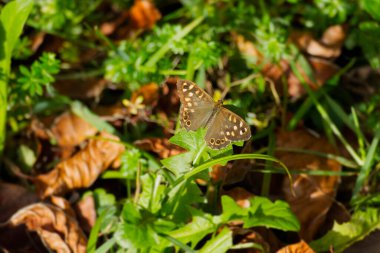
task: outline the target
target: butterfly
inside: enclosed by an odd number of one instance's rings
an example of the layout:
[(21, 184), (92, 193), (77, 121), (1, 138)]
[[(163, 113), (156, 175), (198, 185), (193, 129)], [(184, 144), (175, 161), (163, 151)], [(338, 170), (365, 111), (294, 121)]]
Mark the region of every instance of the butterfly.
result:
[(194, 83), (186, 80), (178, 80), (177, 84), (177, 88), (181, 103), (180, 118), (181, 126), (188, 130), (196, 130), (204, 126), (207, 130), (205, 137), (206, 144), (213, 149), (221, 149), (226, 147), (232, 142), (248, 140), (251, 136), (250, 126), (239, 116), (227, 109), (223, 107), (222, 101), (215, 102), (212, 97)]

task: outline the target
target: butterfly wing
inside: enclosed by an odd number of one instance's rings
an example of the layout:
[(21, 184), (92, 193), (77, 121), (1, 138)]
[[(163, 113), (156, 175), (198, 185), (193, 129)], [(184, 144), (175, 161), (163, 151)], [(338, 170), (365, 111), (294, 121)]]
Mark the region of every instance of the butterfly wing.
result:
[(250, 126), (240, 117), (238, 115), (223, 107), (221, 107), (214, 117), (214, 119), (210, 122), (209, 127), (205, 136), (205, 140), (208, 146), (213, 149), (220, 149), (224, 148), (230, 144), (231, 142), (248, 140), (251, 136)]
[(180, 118), (181, 126), (188, 130), (196, 130), (201, 127), (205, 127), (209, 121), (212, 115), (213, 111), (215, 107), (215, 103), (211, 97), (194, 83), (186, 80), (178, 80), (177, 84), (177, 88), (181, 103)]

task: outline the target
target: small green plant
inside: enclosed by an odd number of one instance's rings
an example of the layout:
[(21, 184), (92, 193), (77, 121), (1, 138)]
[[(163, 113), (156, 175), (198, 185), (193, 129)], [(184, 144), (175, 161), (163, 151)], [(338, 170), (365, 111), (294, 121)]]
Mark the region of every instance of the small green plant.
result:
[[(230, 222), (236, 220), (242, 220), (245, 227), (263, 226), (288, 231), (298, 231), (301, 226), (286, 202), (280, 201), (272, 202), (264, 197), (255, 197), (251, 199), (251, 205), (248, 209), (240, 207), (229, 196), (222, 196), (221, 203), (222, 209), (217, 213), (211, 213), (205, 210), (216, 210), (215, 206), (211, 207), (200, 187), (193, 180), (199, 178), (209, 181), (208, 169), (213, 165), (226, 163), (235, 159), (262, 159), (282, 163), (271, 157), (257, 154), (233, 155), (231, 146), (223, 150), (213, 150), (205, 146), (204, 139), (205, 129), (200, 128), (197, 132), (180, 131), (171, 138), (171, 142), (187, 149), (185, 153), (162, 160), (163, 168), (153, 171), (138, 165), (146, 162), (143, 153), (133, 148), (126, 151), (125, 157), (133, 157), (133, 159), (125, 159), (125, 166), (130, 168), (121, 170), (137, 171), (136, 192), (128, 195), (127, 199), (120, 204), (120, 213), (114, 213), (114, 219), (119, 220), (110, 230), (109, 221), (104, 215), (104, 220), (98, 219), (99, 227), (97, 231), (92, 230), (92, 240), (89, 240), (89, 246), (97, 244), (94, 233), (102, 233), (105, 237), (112, 238), (112, 244), (107, 240), (96, 252), (109, 250), (115, 244), (127, 250), (150, 250), (162, 252), (166, 249), (173, 248), (194, 252), (198, 250), (206, 253), (209, 248), (220, 247), (221, 252), (228, 250), (232, 245), (232, 234), (226, 229), (218, 231)], [(126, 179), (131, 180), (130, 174), (124, 174)], [(208, 234), (212, 234), (211, 239), (206, 239)], [(142, 188), (140, 194), (138, 184)], [(109, 178), (110, 174), (104, 174)], [(102, 210), (105, 206), (99, 206)]]

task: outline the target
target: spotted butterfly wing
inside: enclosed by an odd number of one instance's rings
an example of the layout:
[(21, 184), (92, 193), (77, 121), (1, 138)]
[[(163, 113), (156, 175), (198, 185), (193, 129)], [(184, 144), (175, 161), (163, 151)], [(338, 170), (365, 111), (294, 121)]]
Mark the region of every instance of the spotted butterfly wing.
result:
[(248, 140), (251, 136), (250, 126), (240, 117), (234, 113), (224, 107), (220, 106), (220, 108), (216, 114), (209, 127), (205, 136), (205, 140), (208, 146), (214, 149), (221, 149), (226, 147), (232, 142)]
[(177, 83), (177, 88), (181, 103), (180, 118), (181, 126), (188, 130), (196, 130), (201, 127), (205, 127), (212, 116), (215, 104), (212, 98), (205, 92), (192, 82), (184, 80), (179, 80)]
[(181, 103), (180, 117), (181, 125), (187, 130), (196, 130), (201, 127), (206, 127), (207, 131), (205, 137), (206, 144), (213, 149), (221, 149), (229, 145), (231, 142), (247, 140), (251, 137), (250, 127), (244, 120), (234, 113), (222, 106), (222, 102), (214, 102), (211, 97), (194, 83), (186, 80), (179, 80), (177, 83), (177, 88)]

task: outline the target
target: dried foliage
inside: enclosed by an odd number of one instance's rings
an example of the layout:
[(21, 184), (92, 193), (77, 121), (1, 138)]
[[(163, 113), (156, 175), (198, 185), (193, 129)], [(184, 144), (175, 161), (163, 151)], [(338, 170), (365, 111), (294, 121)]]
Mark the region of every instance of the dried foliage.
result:
[[(284, 196), (297, 216), (301, 223), (300, 237), (306, 241), (310, 241), (315, 235), (320, 227), (326, 219), (326, 215), (334, 201), (337, 187), (340, 181), (339, 176), (313, 176), (305, 174), (300, 174), (293, 177), (293, 182), (292, 186), (295, 192), (294, 196), (289, 188), (289, 182), (286, 178), (283, 185)], [(328, 153), (333, 154), (337, 151), (323, 138), (313, 136), (304, 129), (300, 129), (292, 132), (280, 131), (277, 134), (277, 147), (284, 148), (296, 148), (302, 150), (317, 151), (323, 153)], [(282, 160), (290, 170), (305, 171), (305, 172), (316, 170), (338, 172), (341, 170), (341, 166), (337, 161), (310, 154), (277, 151), (275, 156)]]
[(119, 139), (112, 135), (103, 132), (95, 139), (90, 139), (86, 147), (71, 158), (61, 162), (51, 171), (49, 173), (37, 176), (34, 181), (35, 181), (37, 194), (42, 198), (55, 194), (63, 194), (70, 190), (91, 186), (99, 175), (111, 165), (119, 156), (124, 150), (123, 144), (118, 143)]
[(277, 251), (277, 253), (315, 253), (315, 251), (305, 242), (304, 241), (300, 241), (299, 243), (289, 245), (284, 247)]
[(27, 206), (21, 209), (12, 216), (8, 222), (9, 225), (14, 226), (25, 224), (28, 230), (37, 232), (43, 242), (50, 249), (59, 252), (76, 252), (74, 253), (86, 252), (87, 239), (74, 218), (67, 214), (61, 209), (49, 204), (38, 203)]

